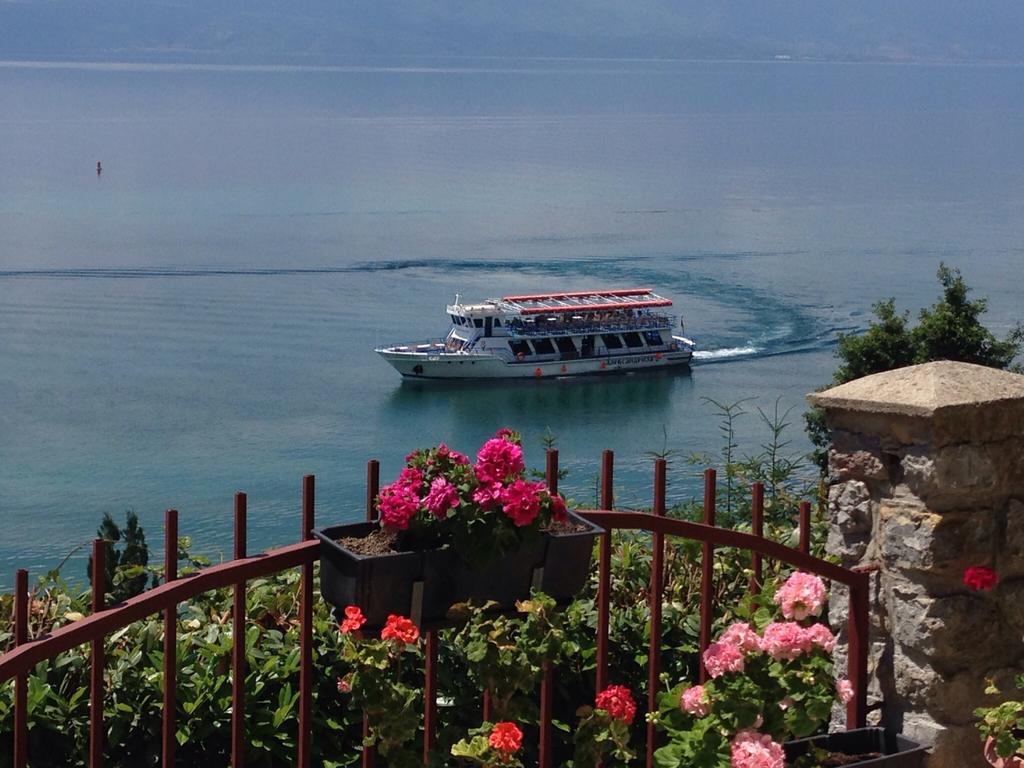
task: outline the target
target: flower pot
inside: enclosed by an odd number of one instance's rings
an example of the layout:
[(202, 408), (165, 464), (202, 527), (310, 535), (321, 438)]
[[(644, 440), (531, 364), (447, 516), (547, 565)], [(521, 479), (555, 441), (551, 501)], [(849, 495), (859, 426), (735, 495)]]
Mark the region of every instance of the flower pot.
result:
[[(914, 742), (884, 728), (871, 727), (846, 731), (787, 742), (784, 746), (787, 763), (807, 753), (811, 747), (852, 756), (865, 755), (865, 759), (846, 764), (847, 768), (922, 768), (927, 749)], [(874, 756), (868, 756), (873, 753), (881, 753)]]
[(559, 602), (569, 602), (584, 586), (590, 574), (590, 567), (595, 539), (603, 530), (598, 526), (570, 511), (569, 516), (570, 521), (585, 526), (586, 530), (546, 536), (547, 546), (541, 588), (544, 592)]
[(482, 568), (473, 568), (449, 548), (375, 555), (359, 555), (338, 544), (339, 538), (364, 536), (377, 528), (377, 523), (359, 523), (315, 529), (313, 533), (320, 540), (321, 562), (321, 592), (325, 600), (340, 612), (348, 605), (358, 605), (366, 617), (365, 630), (373, 631), (383, 626), (391, 613), (410, 617), (425, 629), (444, 626), (450, 605), (469, 600), (479, 603), (495, 601), (501, 610), (514, 610), (516, 601), (528, 597), (532, 586), (538, 586), (553, 597), (563, 601), (571, 599), (586, 581), (589, 571), (593, 541), (600, 529), (570, 513), (572, 521), (586, 526), (586, 530), (556, 535), (547, 534), (525, 541), (521, 546)]
[(999, 756), (996, 752), (995, 745), (995, 741), (992, 737), (988, 737), (984, 743), (983, 754), (986, 761), (995, 768), (1024, 768), (1024, 757), (1016, 755), (1004, 758)]

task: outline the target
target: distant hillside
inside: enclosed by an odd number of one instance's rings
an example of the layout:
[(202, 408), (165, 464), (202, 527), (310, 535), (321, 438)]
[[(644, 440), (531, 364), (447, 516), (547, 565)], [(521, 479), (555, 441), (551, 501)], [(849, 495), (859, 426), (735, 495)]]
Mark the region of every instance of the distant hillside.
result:
[(449, 0), (298, 0), (289, 3), (267, 0), (0, 0), (0, 58), (162, 58), (188, 56), (237, 61), (329, 61), (347, 57), (413, 55), (720, 58), (731, 59), (783, 56), (859, 60), (1024, 61), (1024, 2), (1017, 0), (725, 0)]

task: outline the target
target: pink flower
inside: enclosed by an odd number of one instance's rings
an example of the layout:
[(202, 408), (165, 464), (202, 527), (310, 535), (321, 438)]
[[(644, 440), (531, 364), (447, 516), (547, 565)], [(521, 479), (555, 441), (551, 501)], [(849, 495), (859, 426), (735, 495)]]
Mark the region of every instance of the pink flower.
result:
[(792, 660), (811, 650), (812, 643), (803, 627), (794, 622), (775, 622), (770, 624), (765, 628), (761, 642), (761, 649), (775, 660)]
[(483, 445), (477, 455), (477, 463), (474, 468), (475, 474), (481, 483), (507, 482), (509, 478), (518, 476), (525, 470), (521, 446), (500, 438), (492, 438)]
[(825, 624), (817, 623), (805, 629), (805, 636), (808, 642), (814, 647), (819, 648), (827, 653), (832, 653), (836, 642), (836, 638), (829, 628)]
[(708, 714), (711, 710), (710, 701), (704, 686), (698, 685), (694, 685), (684, 690), (680, 698), (680, 706), (682, 710), (696, 717), (702, 717)]
[(551, 514), (554, 521), (563, 522), (569, 518), (565, 501), (559, 494), (551, 494)]
[(836, 681), (837, 697), (843, 704), (849, 703), (854, 697), (854, 689), (852, 684), (847, 678), (840, 678)]
[(761, 734), (751, 730), (743, 730), (736, 735), (731, 745), (731, 768), (784, 768), (785, 757), (783, 747), (772, 740), (770, 736)]
[(500, 501), (504, 489), (500, 482), (481, 484), (473, 493), (473, 501), (481, 507), (485, 509), (490, 509), (497, 505)]
[(455, 464), (464, 465), (469, 463), (468, 458), (463, 454), (451, 449), (446, 444), (442, 443), (437, 447), (437, 455), (441, 458), (446, 458)]
[(544, 483), (534, 483), (524, 480), (517, 480), (502, 491), (500, 499), (503, 511), (513, 522), (518, 528), (531, 524), (540, 512), (540, 492), (544, 490)]
[(814, 575), (795, 571), (779, 589), (774, 596), (774, 601), (781, 607), (784, 618), (800, 621), (810, 615), (819, 615), (826, 596), (826, 590), (824, 584), (820, 578)]
[(443, 477), (437, 477), (431, 482), (430, 490), (424, 500), (424, 506), (435, 518), (444, 519), (447, 515), (448, 511), (458, 505), (459, 499), (458, 489)]
[(396, 482), (381, 489), (378, 499), (378, 506), (381, 522), (384, 527), (393, 530), (404, 530), (408, 528), (409, 522), (418, 511), (420, 500), (413, 488)]
[(737, 647), (731, 644), (717, 642), (711, 644), (705, 651), (703, 655), (703, 663), (710, 677), (715, 678), (727, 672), (744, 672), (744, 655)]
[(721, 635), (718, 641), (720, 643), (732, 645), (746, 655), (760, 652), (760, 638), (753, 629), (747, 623), (741, 622), (735, 622), (727, 628), (725, 632)]
[(495, 434), (495, 438), (504, 440), (518, 444), (521, 444), (521, 438), (518, 432), (506, 427), (498, 429)]
[(337, 680), (337, 689), (339, 693), (344, 694), (350, 693), (352, 688), (350, 679), (347, 675), (346, 677), (339, 677)]
[(405, 467), (401, 472), (395, 484), (406, 486), (415, 492), (419, 490), (423, 480), (423, 474), (421, 470), (413, 467)]
[(618, 685), (613, 685), (606, 688), (596, 696), (595, 707), (606, 711), (613, 719), (622, 721), (628, 725), (632, 723), (636, 713), (636, 706), (630, 691), (626, 686)]

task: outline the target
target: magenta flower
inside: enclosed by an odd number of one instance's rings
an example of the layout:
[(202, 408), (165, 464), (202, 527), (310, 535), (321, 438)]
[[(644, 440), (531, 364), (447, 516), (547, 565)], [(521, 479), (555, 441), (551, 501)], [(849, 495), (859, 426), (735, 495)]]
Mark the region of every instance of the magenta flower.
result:
[(812, 649), (812, 642), (805, 629), (795, 622), (773, 622), (765, 628), (761, 642), (761, 650), (777, 660), (793, 660)]
[(727, 672), (744, 672), (744, 655), (736, 646), (727, 643), (717, 642), (711, 644), (705, 651), (702, 658), (709, 677), (716, 678)]
[(428, 494), (424, 499), (424, 506), (435, 518), (444, 519), (447, 515), (449, 510), (457, 506), (460, 500), (457, 487), (453, 485), (443, 477), (437, 477), (432, 482)]
[(378, 506), (382, 525), (391, 530), (407, 530), (410, 521), (415, 515), (419, 508), (420, 500), (413, 487), (396, 482), (383, 488), (378, 496)]
[(500, 499), (503, 512), (519, 527), (531, 524), (540, 512), (541, 503), (540, 492), (545, 489), (544, 483), (535, 483), (520, 479), (511, 484), (502, 491)]
[(774, 596), (774, 601), (781, 607), (784, 618), (800, 621), (811, 615), (819, 615), (826, 596), (826, 589), (821, 579), (815, 575), (795, 571), (779, 589)]
[(503, 490), (503, 486), (498, 482), (482, 484), (473, 492), (473, 502), (485, 509), (490, 509), (498, 505), (501, 500)]
[(731, 768), (784, 768), (785, 757), (783, 747), (772, 740), (770, 736), (761, 734), (755, 731), (747, 730), (738, 732), (731, 745)]
[(521, 447), (516, 444), (500, 438), (492, 438), (483, 445), (477, 455), (477, 463), (474, 468), (478, 480), (482, 483), (507, 482), (509, 478), (519, 476), (525, 469)]

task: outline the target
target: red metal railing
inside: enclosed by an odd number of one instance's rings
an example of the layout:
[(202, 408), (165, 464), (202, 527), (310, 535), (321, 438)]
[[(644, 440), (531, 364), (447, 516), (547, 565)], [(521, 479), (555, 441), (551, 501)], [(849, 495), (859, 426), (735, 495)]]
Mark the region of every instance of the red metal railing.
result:
[[(234, 511), (234, 560), (177, 578), (177, 511), (168, 509), (165, 517), (166, 583), (115, 606), (104, 606), (105, 579), (104, 542), (96, 540), (93, 547), (93, 614), (29, 641), (28, 572), (16, 571), (14, 610), (14, 649), (0, 657), (0, 684), (14, 680), (13, 767), (25, 768), (28, 757), (27, 677), (34, 666), (84, 643), (91, 644), (89, 768), (103, 766), (104, 639), (108, 634), (153, 614), (164, 614), (164, 686), (162, 740), (163, 766), (173, 766), (176, 728), (176, 637), (178, 604), (211, 590), (233, 587), (232, 714), (232, 767), (244, 765), (245, 723), (245, 593), (247, 581), (300, 566), (300, 643), (297, 765), (306, 768), (310, 765), (312, 687), (313, 567), (319, 556), (319, 543), (309, 537), (314, 524), (314, 477), (303, 477), (300, 542), (257, 555), (246, 556), (246, 494), (236, 493)], [(648, 659), (648, 709), (655, 710), (662, 662), (660, 643), (666, 536), (694, 540), (702, 544), (700, 623), (701, 651), (711, 643), (714, 547), (738, 548), (752, 553), (751, 591), (758, 592), (762, 578), (762, 559), (768, 557), (849, 587), (847, 674), (856, 695), (847, 707), (847, 726), (864, 726), (866, 717), (868, 612), (868, 576), (810, 556), (810, 504), (800, 504), (798, 549), (788, 547), (763, 537), (764, 488), (756, 483), (752, 490), (752, 534), (715, 527), (715, 471), (706, 470), (703, 524), (665, 518), (666, 465), (663, 459), (655, 462), (654, 503), (652, 513), (613, 511), (613, 452), (603, 451), (601, 468), (601, 510), (585, 510), (582, 515), (606, 530), (599, 536), (596, 689), (601, 691), (608, 683), (612, 530), (630, 530), (651, 532), (652, 553), (649, 592), (651, 629)], [(438, 645), (436, 632), (425, 632), (423, 763), (434, 746), (437, 726), (437, 671)], [(551, 766), (553, 669), (544, 666), (540, 694), (539, 766)], [(372, 461), (367, 464), (366, 519), (375, 518), (374, 502), (379, 488), (379, 463)], [(555, 450), (547, 451), (547, 484), (557, 491), (558, 456)], [(651, 768), (657, 740), (652, 724), (647, 729), (646, 765)], [(373, 751), (366, 749), (361, 762), (365, 768), (374, 765)]]

